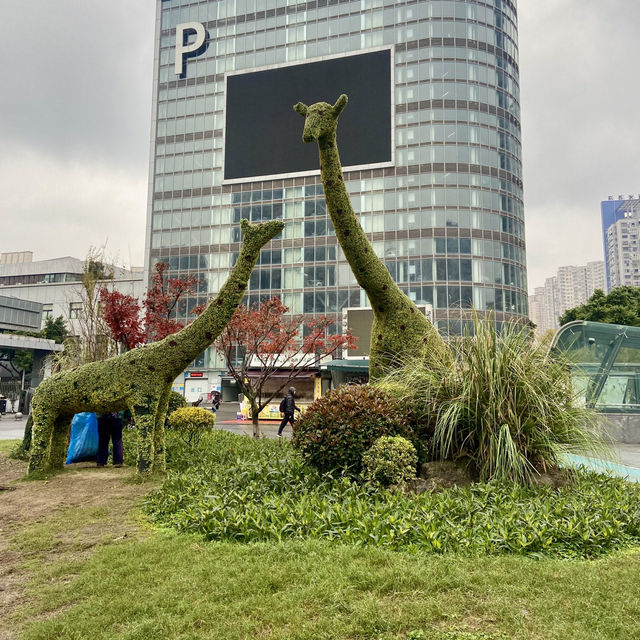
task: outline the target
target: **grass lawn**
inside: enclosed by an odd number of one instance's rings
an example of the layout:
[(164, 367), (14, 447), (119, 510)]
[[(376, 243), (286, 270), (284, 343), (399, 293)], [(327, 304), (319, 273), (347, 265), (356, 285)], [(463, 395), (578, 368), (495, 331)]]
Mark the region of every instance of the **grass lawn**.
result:
[[(397, 640), (582, 639), (635, 638), (640, 614), (640, 551), (634, 550), (592, 561), (535, 560), (516, 556), (480, 557), (417, 555), (372, 548), (363, 549), (314, 541), (249, 545), (203, 541), (199, 537), (152, 529), (138, 507), (148, 486), (130, 483), (131, 469), (103, 470), (81, 465), (45, 481), (9, 481), (14, 490), (0, 493), (0, 521), (6, 535), (4, 549), (0, 541), (2, 597), (17, 596), (1, 614), (0, 637), (49, 640), (108, 639), (226, 640), (252, 638), (286, 639)], [(14, 479), (25, 469), (10, 461)], [(9, 464), (4, 453), (0, 461)]]
[[(243, 543), (207, 541), (202, 537), (153, 526), (141, 507), (144, 496), (160, 482), (132, 483), (133, 467), (97, 469), (91, 462), (74, 465), (46, 480), (20, 481), (27, 465), (0, 452), (0, 640), (205, 640), (267, 639), (272, 640), (548, 640), (597, 640), (637, 638), (640, 615), (640, 548), (633, 547), (593, 560), (536, 559), (518, 555), (472, 556), (428, 554), (310, 540)], [(278, 485), (286, 475), (285, 492), (294, 480), (290, 466), (271, 466), (269, 480), (257, 462), (235, 457), (240, 449), (265, 451), (271, 449), (279, 461), (287, 451), (282, 442), (256, 444), (249, 440), (218, 436), (211, 440), (212, 451), (231, 456), (228, 468), (242, 474), (248, 492), (252, 472), (260, 476), (263, 484)], [(176, 484), (166, 481), (163, 490), (179, 497), (184, 491), (183, 510), (211, 508), (188, 492), (191, 473)], [(223, 459), (216, 473), (211, 465), (208, 480), (225, 482)], [(228, 483), (225, 490), (229, 500), (220, 507), (229, 509), (231, 496), (240, 497), (240, 488)], [(192, 470), (195, 460), (176, 458), (172, 462)]]
[(14, 447), (22, 440), (16, 439), (9, 440), (0, 440), (0, 452), (9, 452), (14, 449)]
[(33, 599), (17, 616), (27, 624), (24, 639), (170, 639), (174, 640), (267, 638), (274, 639), (370, 639), (455, 638), (592, 639), (637, 637), (640, 608), (640, 552), (628, 553), (596, 561), (538, 561), (519, 557), (475, 558), (420, 556), (374, 549), (361, 549), (317, 543), (294, 543), (285, 545), (209, 543), (188, 536), (153, 534), (144, 540), (106, 545), (89, 557), (45, 565), (32, 580), (28, 592)]

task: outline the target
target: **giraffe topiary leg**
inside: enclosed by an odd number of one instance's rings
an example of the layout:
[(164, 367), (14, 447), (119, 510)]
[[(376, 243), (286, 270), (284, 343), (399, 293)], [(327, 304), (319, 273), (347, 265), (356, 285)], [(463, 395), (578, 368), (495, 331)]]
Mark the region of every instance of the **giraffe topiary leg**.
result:
[(166, 468), (165, 429), (165, 422), (171, 388), (167, 387), (160, 399), (155, 417), (154, 434), (154, 449), (153, 472), (164, 472)]
[(138, 473), (151, 473), (153, 469), (154, 453), (154, 434), (155, 420), (158, 404), (158, 400), (152, 400), (146, 403), (135, 404), (131, 409), (138, 432), (138, 448), (137, 469)]
[(46, 466), (51, 470), (56, 470), (63, 469), (69, 444), (69, 440), (72, 418), (74, 416), (64, 415), (58, 415), (54, 421), (48, 465)]
[(42, 410), (38, 406), (34, 406), (32, 411), (33, 419), (33, 426), (30, 457), (29, 464), (28, 473), (43, 472), (49, 461), (49, 445), (50, 447), (55, 422), (57, 415), (54, 410)]

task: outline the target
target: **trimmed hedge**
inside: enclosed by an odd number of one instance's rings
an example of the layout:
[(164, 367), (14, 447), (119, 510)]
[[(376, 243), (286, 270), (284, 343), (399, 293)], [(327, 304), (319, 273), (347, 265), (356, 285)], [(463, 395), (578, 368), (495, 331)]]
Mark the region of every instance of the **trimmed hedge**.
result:
[(320, 471), (347, 470), (353, 473), (360, 473), (363, 455), (380, 436), (400, 435), (412, 441), (415, 437), (405, 409), (392, 395), (368, 385), (344, 385), (315, 400), (295, 424), (292, 443), (300, 452), (303, 459)]
[(213, 428), (216, 420), (216, 415), (212, 412), (203, 408), (193, 407), (181, 407), (168, 416), (169, 425), (172, 429), (176, 430), (182, 439), (188, 444), (198, 445), (203, 433)]

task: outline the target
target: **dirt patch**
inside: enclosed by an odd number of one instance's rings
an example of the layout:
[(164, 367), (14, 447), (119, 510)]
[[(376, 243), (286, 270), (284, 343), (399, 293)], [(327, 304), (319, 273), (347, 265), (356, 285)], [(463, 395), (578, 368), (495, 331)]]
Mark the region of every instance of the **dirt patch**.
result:
[[(128, 482), (136, 471), (130, 468), (97, 468), (93, 463), (72, 464), (61, 473), (43, 481), (25, 481), (26, 462), (9, 459), (6, 453), (0, 453), (0, 610), (5, 621), (11, 620), (12, 614), (28, 600), (25, 592), (28, 582), (35, 575), (30, 560), (49, 563), (65, 559), (78, 559), (90, 555), (97, 546), (141, 537), (144, 533), (141, 523), (131, 512), (140, 504), (142, 496), (151, 490), (154, 485)], [(0, 626), (0, 640), (13, 640), (19, 633), (19, 625), (9, 622), (9, 626)]]

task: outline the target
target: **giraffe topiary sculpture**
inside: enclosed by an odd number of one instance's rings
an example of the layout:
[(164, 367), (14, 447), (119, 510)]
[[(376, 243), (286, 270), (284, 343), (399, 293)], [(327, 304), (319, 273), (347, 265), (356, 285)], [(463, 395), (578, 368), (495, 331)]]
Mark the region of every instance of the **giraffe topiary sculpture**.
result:
[(299, 102), (294, 106), (294, 110), (305, 117), (303, 141), (308, 143), (316, 140), (319, 150), (321, 176), (328, 211), (341, 247), (359, 284), (365, 291), (371, 304), (374, 315), (371, 337), (369, 373), (372, 380), (381, 376), (386, 369), (400, 363), (407, 356), (423, 356), (435, 359), (450, 358), (451, 354), (444, 341), (435, 328), (416, 306), (399, 288), (382, 262), (375, 254), (353, 210), (345, 185), (337, 145), (336, 132), (338, 118), (349, 100), (343, 93), (334, 105), (322, 102), (308, 106)]
[(164, 425), (172, 382), (222, 331), (231, 318), (243, 296), (251, 273), (263, 246), (283, 230), (284, 222), (275, 220), (259, 225), (252, 225), (246, 220), (242, 220), (243, 242), (236, 264), (216, 298), (211, 301), (205, 311), (188, 326), (159, 342), (143, 346), (101, 362), (90, 363), (71, 371), (56, 374), (41, 383), (36, 390), (32, 403), (33, 429), (29, 473), (52, 470), (63, 466), (72, 415), (81, 411), (108, 412), (130, 409), (139, 433), (138, 472), (164, 471), (165, 467)]

